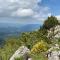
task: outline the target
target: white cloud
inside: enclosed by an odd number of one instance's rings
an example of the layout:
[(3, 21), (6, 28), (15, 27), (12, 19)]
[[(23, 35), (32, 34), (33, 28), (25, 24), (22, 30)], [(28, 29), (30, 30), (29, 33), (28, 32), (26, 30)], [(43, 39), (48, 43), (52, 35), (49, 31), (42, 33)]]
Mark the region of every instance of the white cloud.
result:
[(60, 19), (60, 15), (58, 15), (56, 16), (59, 21)]
[(50, 8), (46, 7), (41, 7), (40, 11), (38, 12), (33, 16), (36, 20), (40, 20), (41, 23), (43, 23), (48, 16), (51, 16), (51, 13), (49, 12)]
[(56, 15), (58, 16), (55, 16), (60, 23), (60, 15)]
[[(28, 9), (26, 10), (31, 9), (31, 10), (38, 4), (36, 3), (41, 2), (41, 0), (0, 0), (0, 8), (1, 6), (0, 10), (4, 11), (2, 12), (9, 15), (15, 12), (16, 10), (18, 16), (18, 11), (21, 13), (22, 11), (20, 12), (19, 9), (24, 9), (23, 12), (24, 10)], [(28, 13), (28, 11), (25, 12)], [(8, 12), (7, 13), (7, 11), (8, 11)], [(9, 14), (9, 12), (10, 12), (10, 13)], [(3, 13), (3, 15), (4, 15), (4, 14)], [(5, 14), (5, 16), (6, 16), (6, 15)]]
[[(27, 19), (29, 20), (33, 20), (36, 21), (34, 20), (38, 21), (42, 21), (43, 22), (46, 17), (51, 15), (52, 14), (48, 11), (51, 10), (47, 7), (40, 5), (42, 6), (38, 6), (38, 3), (41, 3), (42, 0), (0, 0), (0, 16), (6, 17), (10, 16), (8, 17), (13, 17), (11, 16), (16, 17), (20, 17), (21, 18), (22, 17), (25, 21), (24, 17), (26, 17), (26, 21)], [(30, 17), (29, 19), (27, 18)]]
[(15, 15), (16, 16), (25, 17), (32, 16), (34, 13), (35, 12), (31, 9), (19, 9), (11, 15), (14, 16)]
[(50, 13), (48, 13), (49, 18), (52, 14)]
[(15, 6), (22, 8), (31, 8), (36, 5), (39, 1), (41, 2), (41, 0), (4, 0), (0, 0), (0, 5), (2, 8)]

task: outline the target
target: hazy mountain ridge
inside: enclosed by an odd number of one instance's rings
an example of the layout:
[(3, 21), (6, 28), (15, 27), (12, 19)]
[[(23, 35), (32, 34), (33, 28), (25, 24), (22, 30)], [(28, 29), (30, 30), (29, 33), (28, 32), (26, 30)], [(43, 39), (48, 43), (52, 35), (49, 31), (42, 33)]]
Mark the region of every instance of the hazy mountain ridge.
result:
[(0, 24), (0, 42), (6, 37), (10, 36), (14, 36), (14, 35), (18, 36), (21, 32), (28, 32), (33, 31), (40, 28), (40, 24), (15, 24), (17, 25), (13, 24), (1, 23)]

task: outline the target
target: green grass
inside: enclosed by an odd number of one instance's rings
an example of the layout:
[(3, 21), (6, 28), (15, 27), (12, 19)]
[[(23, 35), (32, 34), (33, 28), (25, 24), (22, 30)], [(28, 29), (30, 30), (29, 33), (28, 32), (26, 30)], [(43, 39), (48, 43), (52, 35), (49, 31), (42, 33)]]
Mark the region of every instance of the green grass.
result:
[[(48, 60), (47, 57), (43, 56), (45, 55), (41, 53), (39, 54), (31, 54), (31, 56), (32, 60)], [(16, 60), (24, 60), (24, 58), (22, 57), (18, 58), (14, 59)]]
[(15, 60), (24, 60), (23, 57), (19, 57), (21, 58), (15, 58)]
[(46, 57), (42, 54), (35, 54), (32, 56), (32, 60), (48, 60), (47, 57)]

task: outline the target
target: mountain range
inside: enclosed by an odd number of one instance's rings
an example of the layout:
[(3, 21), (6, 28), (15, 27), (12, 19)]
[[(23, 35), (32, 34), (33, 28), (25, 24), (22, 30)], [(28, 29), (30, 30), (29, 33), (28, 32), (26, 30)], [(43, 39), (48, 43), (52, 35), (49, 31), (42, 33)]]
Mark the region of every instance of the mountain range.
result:
[(2, 40), (3, 42), (4, 38), (5, 38), (9, 36), (14, 36), (14, 35), (18, 36), (21, 32), (29, 32), (34, 31), (40, 28), (41, 25), (39, 24), (19, 24), (7, 23), (0, 23), (0, 44)]

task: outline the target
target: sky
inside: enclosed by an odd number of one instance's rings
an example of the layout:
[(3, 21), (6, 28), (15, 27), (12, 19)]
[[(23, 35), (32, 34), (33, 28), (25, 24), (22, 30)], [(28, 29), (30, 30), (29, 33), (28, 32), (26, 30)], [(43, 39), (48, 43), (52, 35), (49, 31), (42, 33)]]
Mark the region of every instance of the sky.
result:
[(60, 0), (0, 0), (0, 23), (13, 23), (26, 24), (42, 24), (43, 23), (46, 18), (47, 20), (47, 17), (52, 15), (57, 17), (57, 19), (60, 19)]

